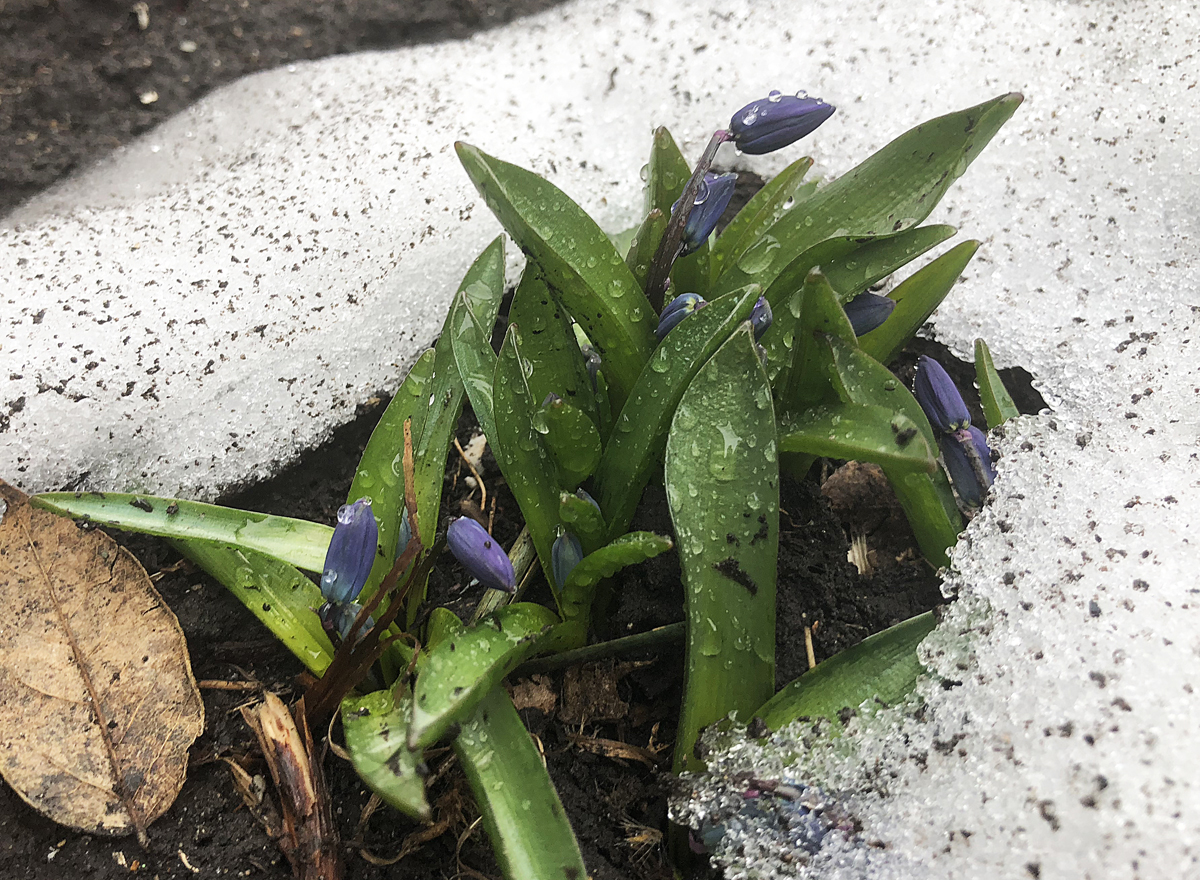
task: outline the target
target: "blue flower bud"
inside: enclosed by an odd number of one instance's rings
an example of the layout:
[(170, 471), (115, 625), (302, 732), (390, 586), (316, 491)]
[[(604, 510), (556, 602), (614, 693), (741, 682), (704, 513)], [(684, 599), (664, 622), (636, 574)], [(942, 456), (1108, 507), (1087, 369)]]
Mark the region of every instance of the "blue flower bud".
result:
[(585, 344), (580, 347), (593, 389), (596, 390), (597, 382), (597, 375), (602, 365), (602, 358), (590, 344)]
[[(694, 200), (694, 204), (685, 226), (680, 256), (686, 256), (696, 251), (707, 241), (733, 196), (737, 177), (736, 173), (716, 174), (706, 171)], [(672, 205), (672, 215), (676, 214), (680, 207), (680, 199)]]
[(552, 547), (551, 558), (554, 580), (557, 591), (561, 592), (570, 574), (583, 558), (582, 546), (579, 540), (572, 532), (560, 532)]
[(882, 325), (895, 308), (896, 302), (890, 298), (871, 293), (861, 293), (842, 306), (856, 336), (860, 337)]
[(459, 517), (451, 522), (447, 531), (447, 542), (452, 553), (471, 575), (478, 579), (485, 587), (511, 593), (516, 590), (514, 569), (507, 554), (479, 523), (468, 517)]
[(672, 300), (664, 309), (660, 316), (658, 326), (655, 332), (656, 338), (660, 341), (690, 314), (707, 304), (697, 293), (684, 293)]
[(349, 602), (357, 598), (368, 578), (377, 552), (378, 528), (368, 498), (362, 498), (352, 504), (342, 506), (337, 512), (337, 522), (327, 552), (320, 584), (321, 595), (328, 601), (337, 604)]
[[(351, 627), (364, 606), (355, 602), (339, 603), (326, 602), (317, 611), (323, 627), (333, 642), (335, 635), (338, 642), (343, 642), (347, 640)], [(358, 638), (361, 639), (375, 624), (374, 618), (369, 616), (360, 629)]]
[(755, 340), (758, 341), (772, 324), (773, 314), (770, 305), (764, 296), (759, 296), (753, 308), (749, 319), (752, 326)]
[(938, 362), (927, 356), (919, 357), (914, 384), (914, 395), (934, 428), (943, 433), (950, 434), (969, 426), (971, 422), (969, 413), (961, 395), (950, 376)]
[(403, 553), (407, 547), (412, 537), (412, 532), (406, 508), (402, 506), (399, 515), (399, 522), (397, 542), (396, 547), (395, 558), (399, 558)]
[(733, 115), (729, 130), (736, 145), (744, 153), (756, 155), (771, 152), (791, 144), (812, 132), (834, 113), (835, 108), (819, 99), (805, 96), (787, 96), (773, 90), (768, 97), (748, 104)]
[[(971, 508), (980, 508), (995, 477), (995, 473), (985, 435), (980, 429), (971, 426), (940, 438), (941, 450), (946, 469), (957, 493), (964, 503)], [(981, 467), (977, 470), (968, 447), (972, 447)]]

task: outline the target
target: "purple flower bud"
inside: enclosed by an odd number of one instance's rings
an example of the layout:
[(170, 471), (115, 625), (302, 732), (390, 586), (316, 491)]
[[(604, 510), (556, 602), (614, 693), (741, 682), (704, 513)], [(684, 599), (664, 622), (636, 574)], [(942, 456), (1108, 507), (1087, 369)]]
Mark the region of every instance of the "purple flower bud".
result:
[(327, 552), (320, 584), (321, 595), (328, 601), (337, 604), (349, 602), (357, 598), (368, 578), (377, 552), (378, 528), (368, 498), (362, 498), (352, 504), (340, 506), (337, 515), (337, 522)]
[(748, 104), (733, 115), (729, 130), (736, 145), (744, 153), (756, 155), (771, 152), (791, 144), (812, 132), (834, 113), (835, 108), (819, 99), (803, 95), (787, 96), (773, 90), (768, 97)]
[(871, 293), (861, 293), (842, 306), (856, 336), (860, 337), (880, 326), (890, 316), (896, 305), (895, 301), (887, 297)]
[(560, 532), (552, 547), (551, 558), (554, 582), (557, 590), (561, 592), (570, 574), (583, 558), (582, 546), (579, 540), (572, 532)]
[(960, 393), (949, 375), (938, 362), (927, 356), (921, 356), (918, 361), (914, 384), (914, 395), (934, 428), (946, 434), (951, 434), (971, 425), (970, 415)]
[(503, 549), (478, 522), (468, 517), (459, 517), (451, 522), (447, 531), (447, 539), (450, 550), (461, 564), (486, 587), (511, 593), (516, 591), (515, 575), (511, 561)]
[(597, 375), (602, 365), (602, 358), (589, 343), (580, 346), (581, 353), (584, 358), (585, 366), (589, 375), (593, 389), (596, 390), (597, 379)]
[[(363, 606), (355, 602), (339, 603), (326, 602), (320, 607), (317, 612), (324, 629), (332, 641), (343, 642), (347, 640), (352, 626)], [(369, 616), (360, 629), (358, 638), (361, 639), (375, 624), (374, 618)]]
[[(991, 462), (990, 452), (984, 433), (976, 427), (969, 426), (964, 429), (940, 438), (941, 451), (948, 474), (960, 498), (970, 508), (980, 507), (995, 477), (995, 471)], [(978, 470), (973, 460), (972, 448), (980, 466)]]
[(402, 506), (399, 515), (399, 524), (395, 558), (399, 558), (404, 552), (412, 538), (412, 532), (406, 508)]
[(759, 296), (753, 308), (749, 319), (752, 326), (755, 340), (758, 341), (772, 324), (773, 314), (770, 305), (764, 296)]
[(655, 332), (656, 337), (660, 341), (690, 314), (707, 304), (697, 293), (684, 293), (672, 300), (664, 309), (660, 316), (658, 326)]
[[(686, 256), (696, 251), (705, 243), (717, 224), (733, 196), (737, 177), (734, 172), (721, 175), (706, 172), (694, 199), (694, 204), (685, 226), (680, 256)], [(672, 206), (672, 215), (681, 207), (678, 199)]]

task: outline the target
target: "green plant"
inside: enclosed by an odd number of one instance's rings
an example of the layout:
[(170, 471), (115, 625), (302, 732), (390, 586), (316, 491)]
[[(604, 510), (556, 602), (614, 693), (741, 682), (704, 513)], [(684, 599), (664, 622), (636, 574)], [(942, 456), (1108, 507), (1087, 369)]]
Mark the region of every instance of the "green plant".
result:
[[(734, 713), (744, 721), (764, 712), (772, 722), (912, 686), (915, 643), (929, 629), (926, 619), (869, 642), (841, 661), (832, 660), (774, 697), (774, 629), (780, 474), (803, 476), (818, 456), (876, 462), (891, 481), (929, 563), (942, 566), (963, 525), (954, 495), (937, 459), (941, 437), (911, 394), (885, 366), (941, 302), (979, 245), (967, 241), (933, 260), (891, 291), (887, 304), (857, 300), (875, 284), (955, 234), (951, 227), (918, 225), (1020, 104), (1020, 95), (1006, 95), (920, 125), (823, 188), (803, 181), (811, 160), (797, 160), (758, 192), (718, 236), (712, 234), (730, 183), (708, 173), (720, 145), (730, 139), (750, 153), (779, 148), (810, 132), (834, 111), (826, 103), (774, 95), (740, 110), (692, 168), (664, 128), (653, 134), (645, 215), (624, 253), (583, 210), (550, 182), (463, 143), (456, 146), (465, 171), (527, 259), (498, 353), (489, 342), (505, 288), (503, 239), (492, 242), (474, 262), (453, 298), (438, 344), (415, 362), (369, 441), (347, 497), (352, 510), (337, 527), (166, 498), (53, 492), (34, 499), (42, 507), (116, 527), (162, 535), (229, 587), (320, 679), (305, 697), (305, 710), (316, 720), (340, 707), (349, 755), (362, 778), (392, 806), (421, 821), (431, 817), (420, 772), (423, 750), (451, 736), (508, 878), (584, 875), (579, 851), (545, 771), (499, 682), (526, 657), (583, 648), (594, 629), (598, 587), (618, 570), (672, 549), (670, 537), (627, 530), (647, 482), (664, 480), (685, 579), (687, 662), (675, 764), (684, 767), (700, 728)], [(490, 588), (469, 623), (438, 607), (422, 620), (427, 579), (440, 554), (446, 527), (437, 520), (447, 449), (464, 400), (468, 399), (525, 520), (515, 571), (480, 526), (451, 526), (451, 549)], [(983, 347), (978, 360), (989, 420), (1015, 412)], [(549, 577), (555, 607), (511, 600), (534, 562)], [(301, 571), (323, 573), (320, 590)]]

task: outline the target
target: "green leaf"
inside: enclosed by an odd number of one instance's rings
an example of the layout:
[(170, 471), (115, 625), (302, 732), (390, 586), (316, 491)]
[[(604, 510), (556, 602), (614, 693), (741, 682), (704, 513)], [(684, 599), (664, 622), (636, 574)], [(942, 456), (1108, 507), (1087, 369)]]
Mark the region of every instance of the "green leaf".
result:
[(548, 775), (542, 755), (533, 742), (505, 690), (496, 687), (487, 694), (455, 740), (453, 748), (477, 802), (498, 863), (506, 880), (586, 880), (587, 872), (564, 808)]
[[(854, 334), (836, 293), (820, 271), (814, 269), (809, 272), (801, 289), (799, 300), (790, 302), (788, 308), (798, 312), (788, 383), (781, 397), (781, 410), (786, 413), (799, 413), (813, 405), (835, 402), (838, 398), (837, 391), (831, 383), (831, 356), (828, 345), (822, 341), (826, 337), (846, 340), (853, 344)], [(779, 357), (773, 344), (768, 350), (769, 357)]]
[(536, 265), (528, 263), (514, 295), (509, 314), (509, 323), (518, 327), (521, 334), (521, 354), (530, 366), (527, 379), (532, 399), (539, 404), (551, 393), (556, 394), (584, 413), (595, 423), (596, 407), (592, 386), (580, 348), (568, 317), (537, 272)]
[(256, 617), (316, 676), (321, 676), (332, 661), (334, 649), (315, 612), (324, 601), (317, 586), (297, 569), (266, 555), (249, 549), (213, 543), (208, 541), (173, 540), (172, 545), (183, 555), (223, 584)]
[(719, 279), (726, 266), (734, 264), (766, 230), (787, 211), (789, 201), (796, 203), (804, 201), (816, 188), (816, 181), (801, 186), (813, 160), (807, 156), (792, 163), (761, 188), (737, 214), (717, 238), (710, 255), (714, 282)]
[(670, 218), (673, 204), (679, 197), (692, 174), (692, 169), (670, 133), (664, 126), (654, 129), (650, 161), (647, 168), (646, 211), (659, 210), (665, 217)]
[(551, 549), (559, 523), (557, 515), (561, 488), (557, 483), (554, 464), (535, 426), (538, 408), (532, 399), (526, 379), (527, 373), (520, 351), (520, 334), (517, 327), (509, 326), (497, 362), (494, 382), (496, 433), (492, 445), (503, 474), (520, 508), (544, 571), (551, 571)]
[(675, 412), (666, 449), (665, 475), (668, 503), (679, 545), (688, 625), (684, 695), (675, 747), (676, 769), (698, 766), (691, 753), (699, 729), (736, 711), (745, 721), (774, 691), (776, 568), (779, 538), (779, 475), (776, 447), (776, 429), (769, 382), (755, 348), (751, 328), (744, 323), (698, 372)]
[(1023, 98), (1015, 93), (1001, 96), (971, 108), (930, 120), (903, 134), (848, 173), (828, 184), (772, 225), (735, 264), (727, 266), (713, 294), (755, 282), (767, 288), (789, 262), (815, 244), (836, 235), (858, 235), (894, 233), (917, 225), (931, 212), (944, 194), (1015, 111)]
[(1003, 383), (994, 365), (990, 351), (984, 340), (980, 338), (975, 340), (975, 365), (981, 400), (988, 427), (995, 428), (1006, 421), (1019, 415), (1019, 411)]
[(601, 457), (602, 447), (600, 435), (593, 420), (572, 405), (561, 399), (541, 408), (541, 414), (547, 432), (543, 435), (543, 442), (555, 465), (559, 484), (563, 489), (572, 490), (593, 473)]
[(646, 484), (664, 449), (670, 421), (681, 398), (697, 372), (739, 325), (748, 319), (759, 292), (755, 287), (713, 301), (678, 325), (655, 351), (617, 420), (594, 477), (597, 499), (609, 527), (609, 537), (620, 536), (627, 529)]
[(276, 516), (184, 500), (146, 495), (89, 492), (85, 493), (57, 492), (31, 496), (30, 504), (60, 514), (123, 530), (168, 538), (232, 544), (247, 550), (270, 556), (286, 564), (312, 572), (321, 572), (332, 531), (330, 526), (293, 518)]
[(654, 316), (640, 287), (607, 236), (583, 210), (554, 185), (531, 172), (492, 157), (462, 142), (455, 145), (459, 158), (482, 197), (520, 248), (540, 266), (546, 282), (583, 328), (602, 357), (616, 407), (622, 405), (653, 347)]
[(626, 263), (640, 289), (644, 289), (651, 263), (668, 224), (669, 216), (656, 209), (650, 211), (636, 232), (626, 258)]
[(933, 472), (937, 466), (936, 454), (920, 435), (918, 427), (905, 416), (885, 407), (851, 404), (839, 404), (814, 407), (781, 420), (779, 445), (782, 452), (799, 453), (832, 458), (873, 462)]
[(924, 671), (916, 653), (917, 646), (935, 626), (934, 613), (926, 612), (872, 636), (827, 660), (788, 684), (755, 713), (773, 731), (801, 718), (825, 718), (840, 724), (839, 713), (846, 707), (855, 709), (868, 701), (880, 700), (887, 704), (898, 704), (912, 691), (918, 678)]
[(421, 436), (430, 407), (429, 397), (433, 393), (435, 352), (431, 349), (424, 352), (414, 364), (373, 431), (360, 460), (347, 497), (352, 502), (364, 497), (371, 498), (373, 514), (380, 528), (375, 563), (361, 595), (371, 597), (395, 562), (401, 510), (404, 506), (405, 477), (403, 468), (404, 422), (410, 418), (413, 440)]
[[(496, 435), (494, 418), (493, 381), (496, 365), (496, 355), (490, 344), (490, 324), (485, 326), (474, 313), (464, 295), (460, 295), (452, 314), (455, 324), (451, 337), (451, 341), (455, 362), (480, 428), (491, 443)], [(493, 448), (499, 462), (499, 453)]]
[(954, 546), (962, 529), (962, 519), (945, 472), (939, 468), (931, 474), (881, 465), (914, 533), (923, 556), (935, 569), (949, 565), (948, 549)]
[(954, 227), (945, 225), (928, 225), (909, 229), (894, 235), (880, 236), (864, 242), (844, 256), (823, 261), (819, 266), (842, 303), (846, 303), (915, 259), (953, 236), (956, 231)]
[(563, 492), (560, 496), (559, 516), (565, 527), (579, 538), (585, 554), (598, 549), (606, 538), (606, 527), (601, 513), (589, 502), (574, 494)]
[(843, 402), (878, 406), (906, 416), (917, 428), (931, 450), (937, 450), (937, 439), (927, 418), (912, 393), (891, 371), (850, 342), (833, 336), (822, 336), (819, 341), (829, 347), (832, 357), (834, 383)]
[(979, 241), (968, 241), (960, 244), (920, 269), (893, 290), (890, 296), (897, 304), (892, 313), (882, 325), (861, 338), (859, 346), (882, 364), (891, 362), (924, 324), (951, 289), (979, 247)]
[(561, 602), (565, 620), (586, 619), (590, 609), (596, 586), (603, 579), (611, 576), (624, 567), (643, 562), (671, 549), (674, 545), (669, 538), (652, 533), (639, 531), (626, 534), (584, 557), (571, 572), (563, 589)]
[(413, 705), (407, 740), (409, 749), (423, 749), (436, 743), (455, 722), (463, 720), (486, 694), (529, 655), (539, 637), (559, 620), (548, 608), (532, 603), (513, 603), (497, 609), (493, 614), (459, 634), (440, 639), (430, 650), (418, 674), (414, 689)]
[(374, 692), (361, 697), (350, 695), (342, 701), (341, 712), (346, 747), (355, 770), (363, 781), (388, 804), (417, 821), (428, 823), (432, 815), (425, 793), (424, 779), (419, 770), (421, 754), (409, 750), (406, 745), (408, 718), (412, 708), (412, 695), (403, 687), (398, 703), (390, 689)]

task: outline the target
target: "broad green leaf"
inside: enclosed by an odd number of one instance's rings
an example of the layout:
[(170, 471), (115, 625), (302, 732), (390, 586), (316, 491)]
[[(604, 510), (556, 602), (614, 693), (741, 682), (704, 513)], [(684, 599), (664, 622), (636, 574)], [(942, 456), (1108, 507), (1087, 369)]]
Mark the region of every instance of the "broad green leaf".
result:
[(564, 586), (561, 603), (567, 620), (586, 618), (589, 613), (596, 585), (603, 579), (611, 576), (622, 568), (643, 562), (671, 549), (674, 545), (669, 538), (649, 532), (634, 532), (626, 534), (584, 557), (572, 571)]
[(861, 244), (843, 257), (826, 260), (820, 264), (821, 270), (844, 304), (954, 235), (956, 231), (954, 227), (945, 225), (928, 225), (909, 229), (894, 235), (880, 236)]
[(779, 444), (781, 452), (801, 453), (838, 459), (866, 461), (932, 472), (937, 467), (936, 454), (920, 435), (918, 427), (904, 415), (884, 407), (853, 404), (838, 404), (813, 407), (781, 420)]
[(849, 342), (832, 336), (822, 336), (820, 342), (828, 347), (832, 355), (834, 383), (843, 402), (878, 406), (906, 416), (917, 428), (931, 450), (937, 450), (937, 439), (927, 418), (911, 392), (891, 371)]
[(915, 649), (936, 624), (933, 612), (926, 612), (869, 637), (858, 644), (821, 663), (783, 688), (754, 714), (773, 731), (801, 718), (825, 718), (840, 724), (839, 713), (845, 708), (856, 709), (866, 702), (880, 700), (887, 704), (897, 704), (910, 694), (923, 670)]
[(889, 363), (895, 358), (950, 291), (980, 245), (978, 241), (968, 241), (960, 244), (920, 269), (893, 290), (890, 296), (897, 304), (892, 313), (882, 325), (861, 338), (859, 344), (863, 350), (882, 363)]
[(700, 729), (735, 712), (745, 720), (774, 692), (776, 566), (779, 540), (779, 480), (775, 421), (770, 388), (748, 325), (743, 324), (698, 372), (676, 409), (666, 448), (665, 475), (668, 503), (677, 538), (683, 575), (688, 626), (684, 695), (675, 747), (676, 769), (697, 766), (691, 750)]
[(428, 823), (432, 815), (425, 793), (424, 779), (419, 769), (421, 753), (408, 750), (406, 743), (408, 720), (412, 707), (412, 696), (404, 686), (398, 702), (391, 690), (382, 690), (359, 697), (351, 695), (344, 699), (340, 707), (346, 747), (355, 770), (363, 781), (388, 804), (417, 821)]
[(169, 538), (229, 544), (272, 557), (281, 562), (307, 571), (321, 572), (332, 531), (330, 526), (293, 518), (276, 516), (184, 500), (147, 495), (89, 492), (56, 492), (31, 496), (30, 505), (63, 515), (129, 531)]
[(713, 301), (678, 325), (659, 346), (646, 366), (616, 423), (594, 477), (597, 499), (609, 527), (609, 536), (616, 538), (627, 529), (646, 484), (664, 449), (670, 421), (681, 398), (697, 372), (739, 325), (748, 319), (759, 292), (754, 288)]
[(531, 172), (492, 157), (460, 141), (456, 146), (459, 158), (482, 197), (523, 251), (541, 267), (546, 282), (582, 327), (603, 358), (610, 391), (617, 407), (623, 403), (653, 347), (654, 316), (640, 287), (607, 236), (583, 210), (554, 185)]
[(580, 540), (585, 554), (592, 552), (600, 547), (606, 536), (606, 527), (601, 513), (589, 502), (574, 494), (563, 492), (560, 496), (559, 516), (566, 529), (576, 535)]
[(923, 556), (935, 569), (949, 565), (948, 549), (954, 546), (962, 529), (962, 518), (948, 480), (941, 467), (931, 474), (881, 465), (914, 533)]
[(249, 549), (196, 540), (173, 540), (172, 545), (183, 555), (219, 581), (236, 597), (316, 676), (320, 676), (332, 661), (333, 647), (314, 610), (324, 602), (317, 586), (297, 569), (266, 555)]
[(527, 379), (532, 399), (540, 405), (549, 393), (557, 394), (595, 422), (596, 405), (590, 378), (569, 318), (538, 274), (536, 265), (529, 263), (514, 294), (509, 314), (509, 324), (519, 327), (522, 343), (521, 354), (530, 367)]
[(994, 365), (990, 351), (983, 338), (975, 340), (975, 363), (977, 380), (982, 404), (988, 427), (995, 428), (1009, 419), (1019, 415), (1019, 411), (1007, 390)]
[(540, 414), (544, 423), (545, 431), (542, 440), (555, 465), (559, 485), (564, 489), (573, 490), (593, 473), (601, 458), (602, 445), (600, 435), (594, 422), (580, 410), (561, 399), (542, 407)]
[(411, 432), (415, 442), (422, 435), (427, 414), (431, 412), (429, 397), (433, 393), (435, 352), (431, 349), (424, 352), (413, 365), (404, 381), (373, 431), (358, 465), (347, 497), (351, 502), (367, 496), (372, 502), (372, 512), (379, 526), (378, 546), (375, 561), (363, 592), (366, 597), (371, 597), (394, 563), (401, 511), (404, 506), (405, 477), (403, 468), (404, 422), (411, 418)]
[(644, 289), (651, 263), (668, 224), (669, 217), (657, 209), (650, 211), (636, 232), (626, 258), (626, 263), (640, 289)]
[(527, 372), (520, 351), (520, 334), (518, 328), (510, 326), (498, 356), (494, 381), (496, 433), (492, 445), (504, 476), (520, 508), (544, 571), (552, 571), (550, 553), (559, 523), (557, 515), (561, 488), (557, 483), (554, 464), (535, 426), (538, 418), (538, 407), (532, 399), (526, 379)]
[(432, 746), (456, 722), (463, 720), (487, 693), (528, 656), (538, 638), (559, 620), (548, 608), (532, 603), (514, 603), (497, 609), (492, 615), (457, 635), (450, 635), (434, 643), (418, 674), (414, 688), (412, 713), (407, 736), (408, 748), (417, 750)]
[(737, 214), (716, 239), (710, 254), (710, 262), (714, 282), (719, 278), (725, 267), (736, 262), (762, 234), (790, 208), (789, 203), (800, 203), (817, 188), (814, 180), (802, 186), (804, 176), (812, 166), (812, 158), (804, 157), (792, 163), (761, 188)]
[[(490, 442), (495, 438), (494, 406), (492, 385), (496, 364), (496, 355), (490, 345), (491, 325), (482, 324), (471, 308), (464, 294), (458, 297), (456, 307), (452, 314), (456, 325), (450, 339), (455, 361), (467, 395), (481, 429)], [(499, 463), (501, 453), (492, 447)]]
[(647, 167), (646, 211), (660, 210), (665, 217), (670, 217), (673, 204), (679, 197), (692, 174), (692, 169), (670, 133), (664, 126), (654, 129), (650, 161)]
[(843, 176), (829, 183), (773, 224), (737, 262), (726, 267), (714, 294), (755, 282), (767, 288), (790, 261), (815, 244), (836, 235), (871, 235), (897, 232), (916, 226), (932, 211), (947, 190), (1012, 115), (1023, 98), (1016, 93), (1003, 95), (971, 108), (930, 120), (903, 134)]
[(485, 696), (454, 741), (455, 753), (474, 795), (497, 860), (505, 880), (586, 880), (588, 875), (564, 808), (545, 768), (544, 761), (504, 689), (495, 687)]
[[(799, 299), (799, 310), (787, 386), (781, 397), (781, 411), (785, 413), (799, 413), (814, 405), (833, 402), (838, 399), (836, 390), (831, 384), (831, 357), (828, 345), (822, 341), (824, 337), (839, 338), (853, 344), (854, 334), (837, 295), (819, 270), (811, 270), (805, 279)], [(795, 309), (794, 301), (787, 306)], [(768, 348), (769, 357), (774, 353)]]

